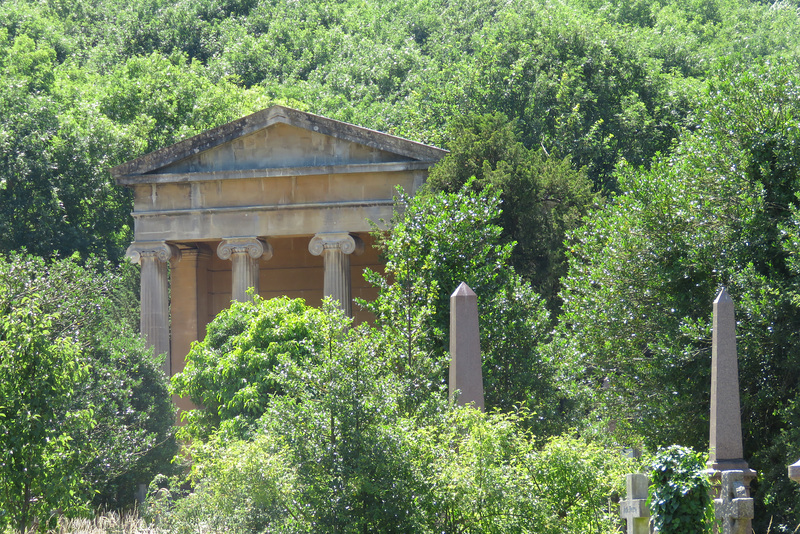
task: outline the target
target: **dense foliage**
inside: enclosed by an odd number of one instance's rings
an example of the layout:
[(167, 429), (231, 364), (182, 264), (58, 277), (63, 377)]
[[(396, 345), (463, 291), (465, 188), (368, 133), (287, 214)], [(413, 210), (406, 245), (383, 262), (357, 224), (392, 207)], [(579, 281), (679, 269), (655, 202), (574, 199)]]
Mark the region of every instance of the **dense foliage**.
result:
[(482, 115), (467, 115), (453, 119), (448, 130), (451, 140), (448, 146), (450, 153), (431, 170), (427, 183), (428, 190), (435, 191), (458, 192), (470, 182), (470, 188), (492, 187), (499, 191), (503, 204), (503, 211), (497, 214), (495, 222), (500, 226), (504, 240), (516, 243), (507, 259), (515, 268), (550, 305), (551, 311), (558, 311), (558, 299), (559, 279), (567, 272), (563, 243), (567, 232), (579, 226), (583, 217), (599, 200), (584, 170), (574, 170), (568, 157), (561, 159), (550, 157), (543, 148), (527, 149), (520, 141), (521, 133), (517, 121), (510, 121), (502, 112)]
[[(6, 388), (0, 396), (0, 434), (3, 438), (0, 451), (4, 457), (2, 483), (16, 484), (5, 488), (0, 520), (13, 516), (18, 528), (36, 519), (45, 527), (54, 508), (69, 513), (88, 510), (87, 505), (119, 506), (132, 504), (135, 484), (148, 482), (156, 473), (170, 470), (169, 463), (177, 448), (172, 436), (173, 410), (159, 360), (146, 350), (135, 332), (136, 322), (131, 316), (130, 273), (113, 271), (109, 265), (95, 262), (83, 267), (75, 258), (46, 261), (35, 256), (16, 254), (0, 257), (0, 317), (3, 325), (0, 387)], [(31, 508), (30, 512), (5, 511), (4, 506), (19, 499), (20, 509)]]
[(706, 534), (712, 531), (714, 515), (711, 494), (711, 486), (706, 471), (705, 456), (685, 447), (674, 446), (657, 451), (651, 465), (651, 486), (648, 502), (654, 529), (663, 534)]
[[(157, 480), (145, 509), (147, 516), (169, 532), (227, 531), (232, 532), (528, 532), (533, 533), (616, 532), (608, 495), (620, 491), (625, 471), (635, 468), (635, 463), (619, 454), (609, 454), (601, 444), (569, 436), (551, 439), (541, 449), (526, 429), (527, 412), (484, 414), (471, 408), (452, 408), (442, 387), (421, 396), (415, 389), (416, 379), (397, 364), (405, 357), (403, 343), (386, 344), (386, 334), (366, 324), (350, 330), (338, 309), (304, 310), (315, 317), (317, 343), (308, 344), (302, 360), (289, 351), (277, 351), (272, 365), (264, 367), (263, 380), (277, 386), (248, 440), (236, 439), (223, 429), (203, 442), (195, 441), (189, 453), (193, 461), (190, 479), (195, 490), (186, 496), (179, 483), (159, 490)], [(267, 316), (284, 325), (305, 314), (297, 301), (280, 301), (271, 309), (259, 303), (254, 323)], [(249, 344), (243, 336), (230, 337), (230, 353)], [(277, 335), (276, 344), (285, 344)]]
[(85, 495), (89, 493), (88, 481), (82, 476), (81, 467), (93, 453), (74, 444), (75, 438), (88, 431), (96, 424), (91, 406), (75, 407), (76, 391), (87, 374), (87, 365), (78, 358), (79, 350), (69, 339), (49, 337), (53, 318), (44, 314), (35, 298), (28, 297), (12, 307), (5, 301), (6, 308), (0, 330), (0, 447), (4, 460), (0, 466), (0, 494), (2, 501), (0, 512), (0, 527), (10, 525), (22, 533), (39, 523), (43, 529), (55, 524), (51, 509), (60, 508), (67, 514), (74, 514), (85, 505)]
[(509, 264), (514, 243), (503, 243), (499, 191), (489, 186), (479, 192), (473, 191), (470, 183), (456, 192), (421, 195), (411, 199), (402, 195), (397, 199), (407, 207), (394, 219), (389, 235), (378, 235), (386, 264), (384, 275), (368, 271), (365, 276), (380, 289), (376, 302), (364, 303), (375, 315), (387, 338), (386, 342), (399, 345), (397, 366), (417, 383), (416, 388), (422, 394), (445, 382), (449, 345), (450, 295), (464, 281), (478, 296), (486, 407), (510, 410), (517, 406), (525, 406), (537, 414), (538, 432), (554, 433), (568, 425), (562, 410), (561, 399), (553, 380), (555, 367), (542, 353), (540, 345), (546, 340), (550, 324), (544, 302)]
[[(54, 399), (40, 417), (66, 421), (60, 433), (29, 438), (45, 465), (58, 446), (72, 474), (48, 471), (65, 483), (35, 489), (66, 511), (79, 511), (93, 486), (95, 504), (120, 505), (127, 487), (147, 479), (172, 455), (170, 403), (155, 362), (131, 333), (136, 330), (135, 277), (114, 267), (132, 236), (130, 193), (113, 185), (107, 168), (276, 102), (447, 148), (452, 151), (431, 174), (429, 186), (384, 241), (388, 277), (369, 275), (382, 294), (372, 306), (378, 322), (362, 343), (337, 337), (336, 349), (316, 344), (315, 311), (296, 319), (292, 336), (263, 324), (249, 337), (274, 336), (288, 349), (272, 350), (255, 342), (236, 353), (222, 344), (243, 342), (251, 312), (235, 307), (221, 322), (228, 324), (193, 353), (220, 373), (194, 368), (197, 390), (180, 390), (211, 409), (189, 421), (190, 432), (208, 445), (227, 419), (230, 442), (217, 441), (193, 476), (208, 489), (195, 495), (198, 513), (226, 490), (243, 503), (266, 502), (277, 511), (287, 489), (303, 491), (314, 511), (329, 497), (360, 511), (359, 526), (370, 529), (389, 477), (412, 481), (402, 500), (427, 495), (445, 523), (424, 528), (483, 528), (493, 495), (473, 492), (470, 432), (454, 437), (456, 422), (506, 443), (529, 443), (522, 429), (534, 429), (536, 446), (574, 424), (583, 436), (603, 432), (616, 444), (653, 450), (672, 443), (707, 448), (711, 300), (726, 285), (737, 305), (745, 452), (755, 470), (756, 532), (792, 532), (800, 521), (795, 486), (785, 478), (785, 466), (800, 457), (799, 391), (800, 223), (798, 66), (800, 55), (800, 6), (796, 0), (430, 0), (390, 2), (306, 0), (6, 0), (0, 3), (0, 238), (3, 341), (26, 338), (30, 343), (4, 345), (1, 411), (49, 391)], [(309, 368), (321, 372), (339, 365), (345, 378), (364, 351), (386, 361), (398, 389), (381, 401), (389, 422), (348, 439), (348, 463), (322, 465), (313, 473), (296, 459), (337, 450), (315, 440), (281, 453), (257, 433), (278, 439), (347, 415), (332, 397), (314, 404), (321, 414), (306, 412), (290, 399), (323, 399), (276, 373), (288, 353), (298, 361), (325, 354)], [(436, 404), (444, 379), (448, 295), (463, 280), (479, 294), (488, 404), (505, 412), (477, 419)], [(359, 486), (370, 451), (383, 446), (427, 463), (425, 478), (389, 458), (374, 488)], [(37, 390), (26, 390), (11, 370), (29, 364), (39, 354), (57, 371), (76, 366)], [(262, 494), (236, 493), (234, 463), (276, 473)], [(461, 444), (464, 457), (408, 441), (425, 427)], [(433, 473), (463, 473), (463, 502), (442, 501)], [(324, 518), (300, 513), (296, 524), (338, 526), (335, 507)], [(499, 461), (497, 476), (526, 488), (523, 475)], [(13, 425), (0, 418), (2, 433), (34, 431), (36, 425)], [(553, 505), (547, 517), (570, 518), (570, 510)], [(530, 412), (521, 420), (504, 419), (522, 405)], [(242, 503), (241, 521), (261, 521)], [(76, 253), (79, 260), (44, 262)], [(85, 262), (91, 253), (112, 263)], [(538, 447), (506, 458), (542, 453)], [(254, 372), (258, 383), (241, 383)]]
[(183, 417), (186, 422), (184, 429), (187, 437), (205, 439), (222, 427), (226, 435), (237, 436), (249, 435), (253, 425), (265, 411), (271, 397), (282, 392), (280, 382), (271, 377), (279, 361), (289, 358), (302, 367), (324, 342), (321, 326), (324, 316), (319, 309), (306, 307), (304, 301), (281, 298), (264, 300), (256, 295), (253, 302), (234, 302), (208, 325), (205, 340), (194, 344), (186, 360), (186, 368), (172, 378), (172, 391), (178, 395), (190, 399), (201, 408), (184, 412)]
[[(711, 349), (711, 303), (721, 287), (726, 286), (736, 304), (742, 415), (745, 449), (752, 467), (761, 473), (756, 497), (763, 521), (785, 517), (789, 525), (798, 523), (790, 504), (794, 496), (784, 469), (797, 454), (798, 388), (798, 272), (796, 268), (798, 221), (796, 217), (800, 184), (800, 139), (797, 126), (800, 116), (797, 69), (767, 64), (754, 71), (715, 77), (705, 97), (703, 120), (696, 131), (683, 135), (672, 156), (657, 159), (649, 171), (623, 166), (618, 175), (622, 192), (605, 210), (594, 213), (585, 227), (574, 233), (570, 256), (570, 275), (564, 280), (564, 310), (557, 350), (571, 362), (572, 376), (589, 387), (598, 415), (617, 419), (622, 427), (635, 429), (649, 447), (678, 442), (701, 450), (707, 448)], [(609, 388), (598, 387), (608, 377)]]
[(528, 150), (540, 150), (560, 161), (569, 156), (574, 169), (586, 168), (595, 188), (616, 189), (613, 168), (621, 159), (646, 166), (657, 151), (667, 152), (681, 129), (696, 124), (697, 96), (717, 58), (737, 54), (737, 71), (759, 58), (795, 58), (800, 21), (794, 2), (761, 3), (744, 0), (714, 0), (709, 2), (561, 0), (379, 2), (310, 0), (287, 2), (241, 0), (172, 2), (165, 0), (9, 0), (0, 4), (0, 145), (3, 149), (0, 159), (0, 251), (25, 246), (38, 255), (93, 251), (116, 259), (130, 237), (130, 197), (110, 184), (108, 167), (276, 102), (423, 141), (446, 146), (453, 138), (455, 122), (463, 115), (501, 112), (519, 126), (518, 138)]

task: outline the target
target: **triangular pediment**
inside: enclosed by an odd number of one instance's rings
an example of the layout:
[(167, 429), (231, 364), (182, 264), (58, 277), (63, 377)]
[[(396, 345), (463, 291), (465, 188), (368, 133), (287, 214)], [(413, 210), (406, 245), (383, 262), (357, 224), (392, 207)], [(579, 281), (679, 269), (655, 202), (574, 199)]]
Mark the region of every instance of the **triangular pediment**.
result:
[(265, 110), (207, 131), (184, 141), (146, 155), (111, 169), (119, 184), (128, 185), (152, 180), (163, 182), (173, 175), (178, 181), (222, 174), (246, 175), (260, 171), (272, 174), (299, 169), (312, 173), (317, 169), (349, 168), (376, 165), (406, 165), (433, 164), (446, 154), (444, 150), (342, 122), (281, 106), (274, 106)]

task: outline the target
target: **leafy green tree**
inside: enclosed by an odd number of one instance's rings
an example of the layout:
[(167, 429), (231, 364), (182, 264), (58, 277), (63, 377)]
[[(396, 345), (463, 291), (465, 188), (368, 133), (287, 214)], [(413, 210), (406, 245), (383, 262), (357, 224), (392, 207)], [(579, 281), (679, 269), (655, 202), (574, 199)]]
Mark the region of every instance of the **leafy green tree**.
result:
[(363, 303), (376, 314), (377, 324), (387, 333), (387, 342), (407, 347), (394, 353), (404, 358), (396, 364), (416, 381), (420, 391), (435, 389), (444, 382), (445, 355), (449, 345), (450, 295), (461, 282), (467, 283), (478, 295), (485, 394), (487, 407), (509, 410), (514, 406), (525, 405), (540, 416), (537, 420), (542, 432), (556, 432), (561, 412), (560, 396), (553, 384), (553, 368), (538, 349), (547, 339), (549, 323), (547, 311), (542, 300), (509, 264), (513, 244), (501, 240), (499, 191), (491, 186), (477, 193), (470, 182), (459, 192), (422, 195), (411, 198), (401, 195), (398, 200), (406, 207), (393, 221), (391, 233), (380, 238), (386, 262), (385, 276), (369, 271), (366, 277), (379, 288), (380, 295), (374, 303)]
[(570, 376), (588, 386), (598, 415), (635, 429), (653, 449), (663, 443), (679, 443), (699, 449), (707, 448), (712, 301), (722, 285), (728, 288), (736, 305), (742, 417), (745, 449), (750, 465), (761, 473), (755, 498), (773, 524), (797, 525), (790, 504), (794, 490), (787, 483), (783, 466), (796, 460), (797, 452), (792, 442), (798, 407), (794, 401), (798, 390), (797, 323), (797, 277), (794, 241), (800, 180), (797, 123), (800, 112), (797, 102), (798, 80), (795, 70), (785, 66), (763, 65), (736, 72), (735, 64), (723, 64), (724, 75), (712, 81), (697, 131), (685, 133), (672, 156), (656, 159), (649, 171), (626, 167), (618, 173), (623, 192), (603, 211), (598, 211), (571, 238), (570, 273), (564, 282), (564, 312), (555, 348)]
[(173, 436), (174, 410), (159, 360), (144, 345), (138, 334), (138, 311), (130, 304), (136, 302), (134, 270), (129, 265), (117, 271), (106, 263), (91, 261), (83, 267), (77, 259), (46, 260), (32, 255), (14, 254), (0, 258), (0, 285), (3, 289), (2, 303), (11, 308), (32, 299), (48, 320), (46, 331), (39, 334), (52, 342), (67, 339), (76, 352), (73, 356), (83, 371), (75, 377), (68, 406), (54, 403), (55, 414), (61, 417), (91, 409), (93, 426), (70, 436), (71, 445), (86, 452), (77, 463), (69, 464), (73, 476), (85, 481), (94, 491), (88, 495), (94, 505), (116, 508), (132, 504), (136, 483), (147, 483), (157, 472), (170, 472), (170, 462), (178, 448)]
[(222, 427), (235, 435), (247, 435), (266, 408), (271, 396), (282, 392), (280, 385), (272, 376), (275, 367), (282, 358), (290, 358), (302, 365), (320, 348), (324, 341), (321, 326), (326, 316), (318, 309), (307, 307), (302, 300), (283, 298), (265, 300), (256, 296), (254, 302), (234, 303), (218, 315), (207, 327), (206, 338), (201, 342), (194, 344), (186, 359), (186, 368), (172, 378), (173, 393), (189, 398), (202, 408), (186, 412), (184, 416), (187, 421), (186, 431), (193, 438), (207, 439)]
[(96, 423), (92, 406), (75, 406), (78, 391), (88, 372), (88, 365), (76, 344), (68, 339), (50, 337), (53, 317), (43, 312), (39, 299), (34, 295), (18, 301), (9, 299), (8, 289), (2, 288), (0, 292), (0, 405), (0, 452), (4, 460), (0, 464), (0, 526), (26, 532), (32, 528), (44, 530), (55, 525), (54, 510), (71, 515), (85, 510), (92, 492), (80, 467), (92, 457), (93, 449), (76, 446), (82, 433), (90, 431)]
[(557, 312), (558, 281), (566, 272), (565, 250), (563, 243), (567, 232), (579, 226), (583, 217), (599, 200), (584, 172), (573, 169), (568, 158), (561, 160), (547, 156), (542, 149), (529, 151), (521, 144), (518, 123), (499, 113), (482, 115), (467, 115), (453, 120), (448, 127), (452, 138), (448, 146), (450, 153), (432, 169), (428, 181), (428, 187), (433, 191), (457, 192), (473, 177), (472, 187), (479, 189), (491, 185), (499, 191), (504, 207), (497, 221), (503, 230), (502, 235), (505, 240), (517, 242), (509, 259), (516, 271), (529, 281), (537, 292), (545, 298), (551, 311)]
[[(190, 533), (207, 527), (232, 532), (512, 532), (558, 534), (580, 531), (615, 532), (616, 519), (608, 508), (608, 493), (620, 490), (624, 474), (634, 462), (596, 444), (570, 437), (552, 439), (538, 452), (533, 435), (525, 430), (527, 412), (486, 414), (470, 408), (450, 406), (442, 389), (417, 394), (415, 409), (408, 409), (409, 387), (414, 381), (396, 365), (405, 350), (402, 343), (387, 344), (385, 334), (368, 325), (347, 329), (349, 321), (330, 305), (322, 309), (323, 319), (312, 324), (323, 344), (309, 343), (310, 352), (302, 361), (289, 351), (278, 354), (268, 378), (281, 392), (271, 397), (248, 440), (232, 439), (231, 435), (220, 431), (204, 442), (194, 441), (191, 447), (193, 492), (187, 494), (178, 484), (164, 490), (154, 487), (146, 505), (146, 514), (170, 532)], [(284, 307), (275, 309), (293, 322), (296, 313)], [(242, 344), (242, 338), (230, 338), (234, 344)]]

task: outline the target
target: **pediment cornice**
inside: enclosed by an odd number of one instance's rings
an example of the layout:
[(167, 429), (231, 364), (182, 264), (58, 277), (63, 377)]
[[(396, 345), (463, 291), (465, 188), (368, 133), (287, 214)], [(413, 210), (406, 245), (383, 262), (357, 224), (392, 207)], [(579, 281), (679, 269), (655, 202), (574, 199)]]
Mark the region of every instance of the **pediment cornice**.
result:
[[(276, 105), (234, 121), (203, 132), (195, 136), (114, 167), (111, 172), (121, 186), (152, 181), (164, 182), (171, 175), (181, 181), (188, 180), (185, 172), (176, 173), (163, 170), (217, 148), (278, 124), (283, 124), (390, 154), (396, 155), (398, 160), (395, 164), (400, 164), (404, 161), (417, 168), (421, 163), (432, 165), (446, 155), (448, 151), (369, 129), (290, 108)], [(341, 165), (320, 164), (320, 168), (327, 167), (335, 172), (353, 165), (344, 160)], [(286, 174), (289, 168), (298, 168), (290, 164), (285, 171), (271, 170), (266, 173)], [(317, 173), (307, 169), (303, 172)], [(207, 179), (212, 177), (201, 178), (198, 174), (197, 179)]]

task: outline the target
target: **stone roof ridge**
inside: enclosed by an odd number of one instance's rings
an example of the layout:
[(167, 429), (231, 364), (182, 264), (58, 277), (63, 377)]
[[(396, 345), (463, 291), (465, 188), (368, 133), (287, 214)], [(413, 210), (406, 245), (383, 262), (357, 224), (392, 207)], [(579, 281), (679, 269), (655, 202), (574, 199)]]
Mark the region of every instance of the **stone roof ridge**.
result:
[(436, 162), (447, 154), (446, 150), (381, 132), (280, 105), (276, 105), (203, 132), (167, 147), (152, 152), (112, 168), (111, 173), (114, 178), (146, 174), (265, 128), (278, 123), (282, 123), (399, 155), (416, 161)]

